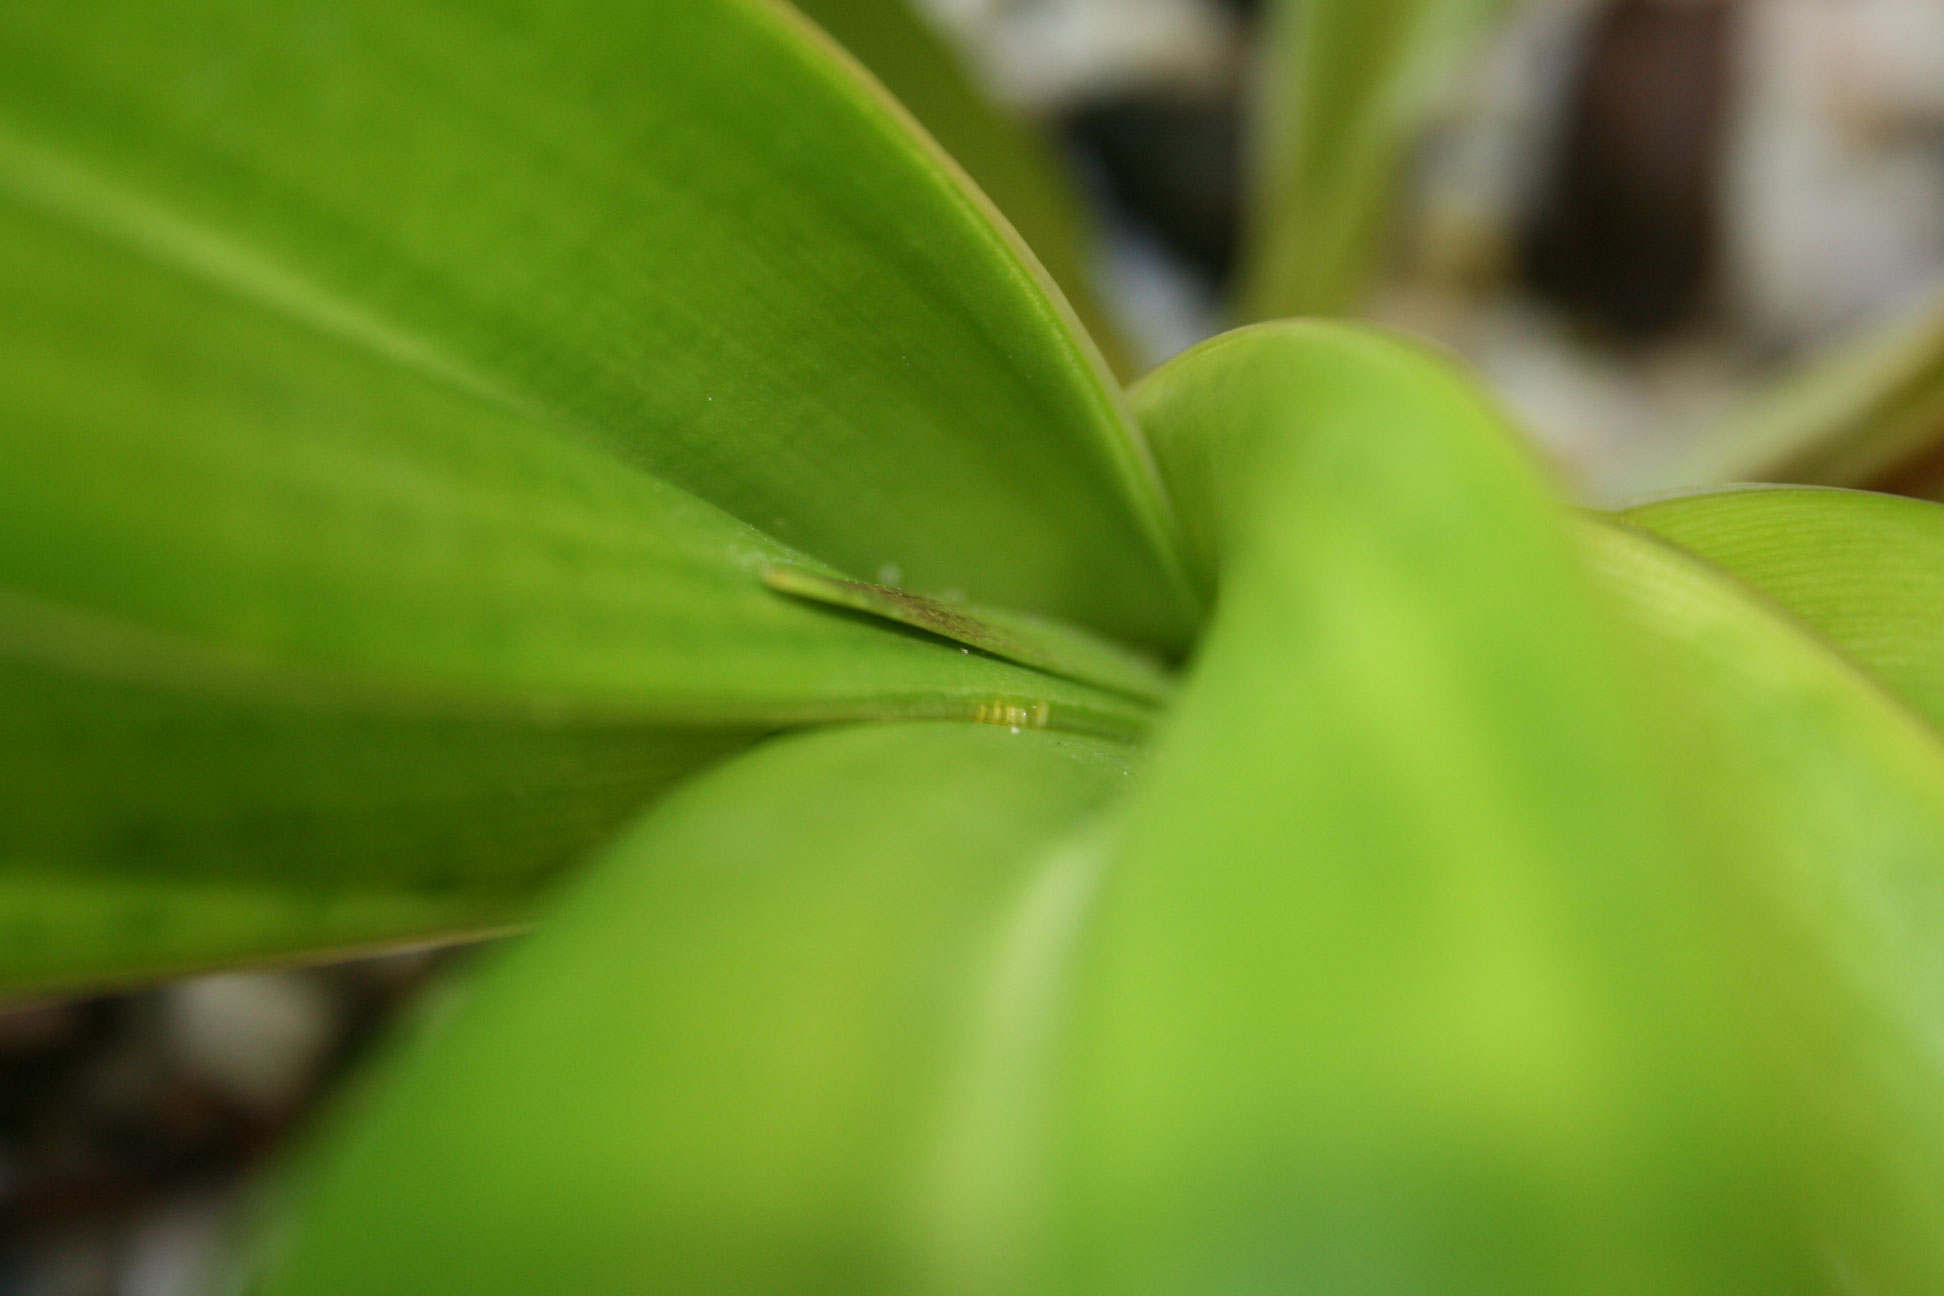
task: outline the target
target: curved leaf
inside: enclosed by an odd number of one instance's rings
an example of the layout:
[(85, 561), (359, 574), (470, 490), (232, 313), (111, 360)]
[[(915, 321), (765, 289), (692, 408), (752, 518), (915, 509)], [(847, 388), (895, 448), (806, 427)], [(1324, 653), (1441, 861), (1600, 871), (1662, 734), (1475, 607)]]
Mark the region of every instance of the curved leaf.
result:
[[(1787, 1077), (1807, 1128), (1821, 1131), (1806, 1178), (1841, 1268), (1855, 1290), (1916, 1295), (1944, 1287), (1944, 751), (1933, 729), (1783, 613), (1691, 555), (1627, 527), (1601, 521), (1587, 525), (1586, 552), (1636, 628), (1642, 666), (1672, 691), (1665, 742), (1670, 764), (1685, 773), (1693, 802), (1715, 821), (1721, 858), (1742, 861), (1746, 895), (1766, 907), (1791, 957), (1763, 963), (1756, 979), (1779, 1012)], [(1805, 548), (1828, 544), (1810, 528)]]
[[(223, 294), (540, 421), (555, 435), (592, 444), (855, 576), (896, 563), (912, 582), (1178, 647), (1193, 616), (1174, 573), (1167, 505), (1102, 363), (1036, 265), (958, 172), (872, 84), (802, 19), (767, 0), (306, 2), (269, 8), (242, 0), (70, 5), (23, 0), (0, 15), (0, 202), (109, 241)], [(34, 370), (9, 354), (9, 387), (36, 394)], [(100, 328), (118, 305), (112, 296), (88, 308)]]
[(685, 787), (660, 804), (544, 924), (486, 976), (451, 1026), (398, 1066), (353, 1140), (332, 1148), (307, 1186), (311, 1200), (294, 1235), (280, 1242), (262, 1293), (454, 1290), (523, 1293), (983, 1290), (981, 1266), (1005, 1265), (1006, 1222), (1038, 1093), (1057, 987), (1102, 860), (1082, 825), (1125, 781), (1125, 753), (1076, 740), (956, 726), (876, 726), (783, 739)]
[(1895, 496), (1832, 489), (1757, 487), (1676, 497), (1630, 509), (1622, 517), (1677, 544), (1741, 579), (1815, 628), (1937, 726), (1944, 726), (1944, 505)]
[(624, 467), (533, 411), (384, 352), (378, 344), (264, 305), (288, 284), (246, 293), (47, 211), (0, 201), (0, 423), (0, 932), (0, 986), (111, 976), (475, 930), (511, 921), (534, 886), (675, 777), (772, 728), (834, 718), (1023, 714), (1032, 723), (1130, 733), (1143, 711), (1130, 700), (786, 599), (763, 586), (764, 568), (810, 560), (676, 488)]
[(1540, 474), (1498, 414), (1445, 362), (1377, 334), (1325, 325), (1268, 325), (1225, 336), (1174, 360), (1137, 388), (1135, 403), (1185, 511), (1220, 552), (1219, 609), (1128, 823), (1125, 848), (1104, 889), (1083, 985), (1079, 1098), (1073, 1109), (1084, 1265), (1100, 1291), (1331, 1290), (1392, 1293), (1812, 1290), (1813, 1261), (1789, 1229), (1762, 1092), (1736, 1039), (1737, 995), (1716, 954), (1721, 928), (1654, 762), (1609, 622)]
[[(1283, 325), (1225, 338), (1162, 369), (1137, 398), (1221, 562), (1221, 611), (1161, 748), (1120, 804), (1125, 755), (1079, 739), (953, 727), (880, 727), (783, 739), (674, 793), (534, 937), (512, 951), (448, 1025), (405, 1056), (307, 1182), (308, 1208), (274, 1250), (261, 1292), (466, 1291), (1204, 1291), (1298, 1286), (1376, 1292), (1828, 1291), (1825, 1237), (1797, 1214), (1800, 1160), (1833, 1174), (1823, 1207), (1843, 1261), (1872, 1278), (1912, 1279), (1879, 1244), (1917, 1216), (1884, 1213), (1882, 1165), (1821, 1156), (1834, 1116), (1793, 1087), (1805, 1076), (1838, 1077), (1842, 1093), (1899, 1101), (1924, 1090), (1908, 1046), (1938, 982), (1920, 975), (1876, 998), (1874, 980), (1922, 971), (1940, 955), (1914, 939), (1860, 945), (1832, 982), (1887, 1025), (1889, 1079), (1817, 1061), (1772, 1089), (1740, 1011), (1769, 998), (1743, 984), (1797, 965), (1746, 962), (1764, 930), (1734, 902), (1812, 895), (1804, 878), (1754, 885), (1744, 856), (1714, 864), (1650, 753), (1643, 692), (1560, 511), (1494, 415), (1442, 364), (1372, 333)], [(1809, 779), (1793, 869), (1852, 833), (1813, 736), (1875, 748), (1884, 804), (1922, 841), (1944, 802), (1911, 797), (1939, 772), (1922, 731), (1885, 704), (1828, 718), (1823, 694), (1869, 686), (1729, 587), (1726, 617), (1677, 614), (1662, 636), (1697, 675), (1741, 669), (1731, 628), (1751, 608), (1808, 672), (1743, 671), (1728, 688), (1752, 709), (1737, 779), (1781, 751), (1771, 789)], [(1883, 855), (1833, 885), (1838, 923), (1816, 916), (1818, 939), (1870, 920)], [(1666, 583), (1644, 599), (1656, 617), (1685, 596)], [(1596, 567), (1617, 589), (1627, 577), (1596, 544)], [(1810, 1127), (1774, 1123), (1778, 1093)]]

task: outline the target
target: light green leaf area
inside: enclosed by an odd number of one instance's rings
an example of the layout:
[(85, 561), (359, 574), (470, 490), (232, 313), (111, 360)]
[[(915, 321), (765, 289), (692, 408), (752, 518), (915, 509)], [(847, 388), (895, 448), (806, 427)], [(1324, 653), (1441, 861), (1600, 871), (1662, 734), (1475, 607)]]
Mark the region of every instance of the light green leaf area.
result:
[(1187, 353), (1142, 383), (1134, 400), (1184, 508), (1221, 555), (1218, 611), (1127, 819), (1124, 848), (1103, 890), (1082, 982), (1071, 1136), (1080, 1290), (1513, 1293), (1816, 1290), (1775, 1182), (1776, 1136), (1727, 1016), (1739, 1000), (1715, 949), (1721, 921), (1653, 762), (1614, 634), (1546, 482), (1497, 413), (1443, 360), (1375, 333), (1309, 323), (1248, 328)]
[(625, 467), (536, 413), (396, 359), (52, 213), (0, 199), (0, 349), (10, 367), (0, 397), (0, 827), (0, 987), (151, 972), (257, 956), (312, 953), (503, 925), (548, 872), (582, 852), (672, 779), (773, 728), (838, 718), (1027, 716), (1026, 723), (1130, 735), (1145, 723), (1134, 700), (960, 650), (932, 637), (833, 614), (765, 588), (764, 568), (808, 559), (674, 487)]
[(1123, 372), (1124, 357), (1093, 291), (1089, 272), (1095, 233), (1087, 219), (1083, 202), (1062, 162), (1043, 135), (996, 103), (972, 81), (957, 55), (913, 9), (914, 0), (795, 0), (795, 7), (817, 22), (873, 73), (997, 205), (1051, 275), (1114, 367)]
[[(124, 0), (77, 8), (52, 0), (19, 0), (0, 11), (0, 197), (250, 304), (267, 324), (281, 317), (651, 474), (854, 576), (896, 563), (915, 585), (1090, 624), (1131, 639), (1179, 647), (1194, 618), (1173, 565), (1168, 507), (1102, 361), (1036, 263), (960, 173), (857, 68), (796, 13), (764, 0), (501, 0), (486, 3), (193, 0), (167, 6)], [(54, 396), (23, 357), (7, 356), (29, 398)], [(92, 305), (89, 327), (117, 328), (112, 306)]]
[(1618, 497), (1737, 481), (1773, 481), (1849, 487), (1871, 486), (1930, 496), (1944, 489), (1935, 449), (1944, 430), (1944, 292), (1933, 293), (1909, 310), (1843, 340), (1759, 389), (1715, 424), (1686, 439), (1669, 454), (1641, 460), (1613, 489)]
[[(1944, 752), (1932, 727), (1784, 613), (1722, 572), (1643, 532), (1609, 522), (1591, 522), (1584, 535), (1588, 556), (1636, 629), (1641, 669), (1671, 691), (1666, 758), (1689, 782), (1690, 800), (1714, 819), (1724, 854), (1750, 870), (1743, 893), (1759, 904), (1790, 956), (1764, 961), (1756, 978), (1774, 1007), (1801, 1127), (1821, 1131), (1806, 1176), (1827, 1239), (1856, 1290), (1917, 1294), (1944, 1289)], [(1830, 551), (1832, 537), (1810, 524), (1789, 543), (1808, 553)], [(1821, 570), (1841, 580), (1841, 560)]]
[(665, 1293), (1033, 1290), (988, 1284), (1016, 1197), (1018, 1158), (1030, 1152), (1051, 1025), (1075, 934), (1104, 860), (1086, 823), (1126, 781), (1125, 751), (1077, 739), (965, 726), (876, 726), (784, 738), (689, 784), (662, 802), (541, 925), (488, 972), (447, 1027), (396, 1060), (348, 1139), (327, 1146), (302, 1187), (308, 1207), (272, 1250), (263, 1296), (394, 1291)]
[(1394, 227), (1392, 203), (1398, 180), (1435, 108), (1490, 25), (1513, 0), (1276, 0), (1271, 6), (1253, 126), (1248, 222), (1238, 293), (1240, 314), (1247, 319), (1351, 312), (1366, 293)]
[(1896, 496), (1844, 490), (1791, 487), (1753, 487), (1675, 497), (1625, 511), (1625, 520), (1676, 543), (1741, 579), (1815, 628), (1932, 722), (1944, 727), (1944, 505)]

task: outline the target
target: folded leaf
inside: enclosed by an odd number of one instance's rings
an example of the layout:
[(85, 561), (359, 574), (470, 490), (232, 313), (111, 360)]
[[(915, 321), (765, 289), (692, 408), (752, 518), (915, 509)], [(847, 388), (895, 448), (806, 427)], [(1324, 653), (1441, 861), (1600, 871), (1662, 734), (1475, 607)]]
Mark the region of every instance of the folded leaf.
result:
[(1815, 1291), (1814, 1259), (1789, 1226), (1773, 1126), (1732, 1019), (1740, 998), (1717, 958), (1721, 924), (1655, 766), (1608, 620), (1540, 474), (1496, 413), (1443, 361), (1376, 334), (1314, 324), (1246, 329), (1187, 353), (1143, 382), (1134, 400), (1185, 512), (1220, 553), (1219, 609), (1129, 817), (1084, 964), (1072, 1132), (1080, 1290), (1451, 1292)]
[(1626, 511), (1624, 519), (1674, 542), (1741, 579), (1812, 626), (1934, 724), (1944, 726), (1944, 505), (1896, 496), (1841, 490), (1781, 487), (1756, 487), (1675, 497)]
[[(1281, 325), (1227, 338), (1167, 366), (1138, 393), (1187, 504), (1220, 554), (1221, 611), (1157, 757), (1128, 779), (1124, 754), (1078, 739), (952, 727), (878, 727), (782, 739), (667, 798), (549, 922), (507, 956), (445, 1027), (413, 1046), (309, 1170), (301, 1213), (272, 1248), (262, 1294), (463, 1288), (469, 1291), (1184, 1291), (1307, 1288), (1383, 1293), (1824, 1292), (1826, 1261), (1794, 1198), (1804, 1154), (1830, 1126), (1783, 1130), (1743, 1022), (1751, 936), (1722, 897), (1743, 874), (1695, 856), (1704, 842), (1648, 753), (1642, 692), (1562, 514), (1493, 415), (1443, 365), (1381, 336)], [(1815, 1220), (1852, 1227), (1882, 1198), (1866, 1195)], [(1851, 1230), (1839, 1253), (1889, 1273)]]
[[(245, 0), (121, 1), (76, 9), (52, 0), (20, 0), (0, 12), (0, 198), (277, 316), (457, 389), (660, 478), (854, 576), (896, 563), (913, 582), (1178, 647), (1193, 617), (1174, 572), (1167, 507), (1105, 368), (1036, 264), (954, 167), (806, 21), (769, 0), (503, 0), (485, 5), (424, 0), (262, 6)], [(71, 303), (91, 329), (115, 330), (113, 297)], [(9, 342), (8, 387), (51, 397)], [(45, 326), (9, 304), (29, 333)]]
[(328, 1148), (306, 1183), (307, 1209), (275, 1250), (262, 1294), (461, 1290), (473, 1293), (1008, 1290), (1008, 1230), (1043, 1134), (1035, 1124), (1062, 981), (1104, 857), (1083, 825), (1126, 779), (1125, 752), (1075, 739), (956, 726), (880, 726), (786, 738), (694, 782), (662, 802), (539, 929), (486, 975), (448, 1027), (401, 1059), (349, 1139)]

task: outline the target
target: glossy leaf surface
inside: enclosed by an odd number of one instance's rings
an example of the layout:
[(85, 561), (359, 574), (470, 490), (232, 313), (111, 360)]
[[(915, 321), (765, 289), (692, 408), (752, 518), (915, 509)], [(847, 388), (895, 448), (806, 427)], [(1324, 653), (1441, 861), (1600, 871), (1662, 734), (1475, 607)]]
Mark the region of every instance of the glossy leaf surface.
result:
[(916, 585), (1090, 623), (1132, 638), (1179, 645), (1192, 615), (1171, 572), (1168, 509), (1101, 361), (1035, 263), (958, 171), (868, 79), (799, 16), (765, 0), (301, 4), (268, 8), (238, 0), (72, 6), (24, 0), (0, 12), (0, 194), (12, 207), (95, 234), (140, 257), (508, 411), (662, 479), (855, 576), (895, 562)]

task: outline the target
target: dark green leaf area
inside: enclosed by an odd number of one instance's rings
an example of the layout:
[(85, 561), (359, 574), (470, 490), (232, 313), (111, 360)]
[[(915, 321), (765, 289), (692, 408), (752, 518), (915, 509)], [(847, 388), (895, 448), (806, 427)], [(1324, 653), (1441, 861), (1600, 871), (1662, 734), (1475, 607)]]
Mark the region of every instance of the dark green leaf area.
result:
[(658, 728), (637, 723), (578, 725), (531, 714), (445, 714), (388, 698), (333, 697), (329, 689), (270, 691), (184, 680), (161, 684), (87, 676), (30, 662), (0, 665), (0, 984), (18, 990), (122, 980), (245, 961), (338, 953), (424, 939), (475, 935), (524, 920), (535, 893), (562, 866), (578, 860), (674, 779), (750, 741), (748, 731)]

